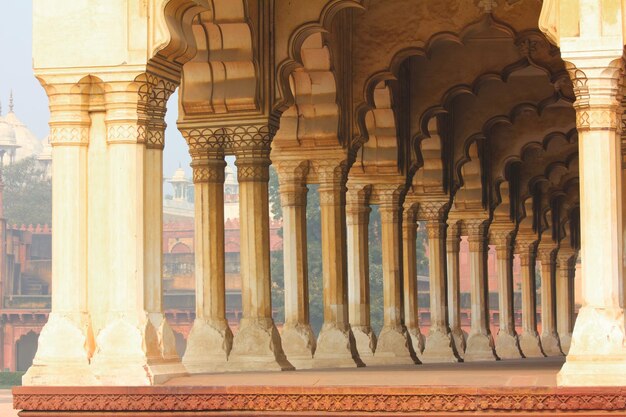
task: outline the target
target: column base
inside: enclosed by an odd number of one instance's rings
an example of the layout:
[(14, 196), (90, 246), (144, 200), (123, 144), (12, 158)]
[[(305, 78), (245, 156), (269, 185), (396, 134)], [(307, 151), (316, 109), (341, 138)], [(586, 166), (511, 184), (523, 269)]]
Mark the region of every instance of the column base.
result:
[(228, 357), (232, 347), (233, 337), (231, 330), (225, 320), (208, 320), (196, 318), (194, 322), (188, 338), (186, 350), (182, 360), (183, 364), (189, 373), (193, 374), (202, 373), (221, 372), (226, 370)]
[(324, 323), (322, 328), (318, 337), (317, 346), (313, 363), (313, 368), (359, 367), (365, 366), (358, 353), (354, 336), (348, 324), (343, 329), (334, 323)]
[(567, 333), (565, 334), (559, 334), (559, 338), (562, 352), (566, 355), (569, 353), (572, 338), (572, 334), (571, 333)]
[(495, 343), (495, 348), (497, 356), (503, 359), (518, 359), (523, 357), (520, 349), (518, 337), (514, 332), (508, 332), (500, 330), (498, 333)]
[(460, 328), (450, 330), (453, 338), (455, 349), (458, 356), (462, 359), (464, 356), (466, 348), (466, 343), (468, 334)]
[(426, 338), (420, 331), (419, 327), (415, 327), (413, 328), (407, 328), (407, 332), (408, 332), (413, 349), (415, 352), (417, 358), (421, 363), (421, 357), (424, 351)]
[(485, 333), (476, 332), (470, 334), (467, 340), (467, 345), (464, 357), (464, 362), (485, 361), (493, 361), (499, 359), (496, 353), (493, 338), (489, 333), (485, 334)]
[(546, 356), (543, 351), (541, 346), (541, 342), (538, 333), (529, 331), (524, 331), (519, 337), (519, 342), (521, 351), (525, 358), (537, 358)]
[(370, 326), (350, 326), (354, 337), (357, 351), (360, 358), (365, 364), (369, 364), (373, 357), (377, 346), (377, 338)]
[(554, 333), (541, 334), (541, 343), (543, 351), (546, 356), (563, 356), (563, 352), (561, 351), (560, 342), (558, 336)]
[(438, 363), (461, 362), (456, 352), (454, 344), (454, 340), (451, 333), (446, 333), (443, 331), (436, 330), (431, 328), (427, 337), (425, 348), (420, 359), (424, 363)]
[(375, 352), (372, 360), (372, 364), (381, 365), (414, 365), (418, 363), (417, 358), (410, 342), (409, 336), (406, 330), (401, 326), (384, 326), (381, 330)]
[(580, 309), (575, 325), (570, 348), (566, 362), (557, 376), (557, 385), (566, 386), (626, 386), (626, 331), (624, 312), (624, 308), (600, 308), (587, 306)]
[(228, 370), (237, 371), (274, 370), (276, 371), (295, 370), (294, 366), (288, 361), (282, 349), (282, 345), (280, 335), (271, 318), (261, 318), (257, 319), (247, 318), (243, 318), (240, 322), (240, 328), (233, 340), (233, 344), (228, 363)]
[(51, 386), (80, 386), (101, 385), (90, 368), (87, 347), (93, 343), (86, 317), (78, 317), (52, 312), (41, 332), (39, 339), (37, 352), (32, 365), (22, 378), (22, 384), (26, 386), (40, 385)]
[(313, 362), (313, 357), (316, 347), (315, 337), (309, 324), (299, 323), (285, 323), (282, 330), (281, 337), (281, 342), (283, 349), (288, 361), (297, 369), (308, 369), (312, 368)]
[(91, 361), (91, 369), (102, 385), (119, 386), (119, 385), (136, 386), (161, 384), (175, 377), (186, 376), (187, 372), (179, 359), (164, 359), (157, 331), (150, 320), (146, 318), (145, 322), (139, 327), (123, 314), (109, 322), (99, 333), (96, 340), (97, 349)]

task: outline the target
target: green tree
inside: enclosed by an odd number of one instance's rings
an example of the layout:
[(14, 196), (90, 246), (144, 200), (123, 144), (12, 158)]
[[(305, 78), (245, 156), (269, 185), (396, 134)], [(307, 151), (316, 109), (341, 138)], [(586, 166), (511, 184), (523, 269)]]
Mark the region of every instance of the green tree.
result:
[(33, 156), (4, 167), (3, 173), (4, 185), (4, 214), (9, 224), (50, 224), (52, 212), (52, 188), (50, 179), (46, 178), (43, 171), (38, 162)]

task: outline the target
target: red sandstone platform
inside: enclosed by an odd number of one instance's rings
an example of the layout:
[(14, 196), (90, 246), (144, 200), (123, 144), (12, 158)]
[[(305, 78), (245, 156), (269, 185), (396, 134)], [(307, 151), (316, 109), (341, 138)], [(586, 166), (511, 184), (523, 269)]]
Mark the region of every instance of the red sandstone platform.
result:
[(205, 375), (174, 379), (164, 386), (146, 387), (22, 387), (14, 389), (14, 407), (24, 410), (19, 414), (24, 417), (47, 416), (170, 416), (387, 416), (452, 416), (469, 415), (492, 416), (535, 416), (539, 415), (588, 416), (626, 415), (626, 388), (559, 388), (555, 386), (556, 374), (562, 363), (561, 359), (542, 359), (488, 363), (429, 365), (332, 370), (318, 370), (276, 373), (267, 372)]

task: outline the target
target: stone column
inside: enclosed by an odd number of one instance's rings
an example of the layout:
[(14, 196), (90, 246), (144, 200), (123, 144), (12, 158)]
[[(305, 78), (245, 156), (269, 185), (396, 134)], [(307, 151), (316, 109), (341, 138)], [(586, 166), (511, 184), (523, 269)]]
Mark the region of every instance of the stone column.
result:
[(522, 356), (519, 345), (519, 340), (515, 330), (513, 296), (513, 242), (514, 232), (510, 230), (494, 228), (492, 224), (491, 237), (496, 246), (497, 262), (497, 267), (499, 290), (499, 329), (495, 344), (498, 357), (505, 359), (521, 358)]
[(574, 296), (571, 290), (572, 286), (570, 284), (574, 277), (574, 272), (576, 260), (576, 251), (570, 248), (562, 248), (559, 249), (557, 257), (558, 263), (558, 271), (556, 279), (556, 308), (557, 330), (562, 352), (567, 354), (570, 348), (571, 342), (573, 324), (572, 309), (573, 311)]
[(50, 134), (54, 164), (53, 171), (52, 228), (64, 232), (52, 234), (52, 257), (54, 261), (52, 266), (51, 311), (47, 321), (40, 334), (37, 352), (32, 365), (22, 379), (23, 385), (94, 385), (98, 383), (89, 367), (89, 361), (94, 349), (89, 316), (87, 312), (87, 157), (89, 141), (90, 120), (87, 109), (82, 108), (82, 97), (69, 94), (73, 86), (56, 85), (49, 95), (50, 105)]
[(282, 370), (295, 369), (287, 360), (283, 351), (280, 336), (272, 318), (269, 231), (269, 198), (268, 193), (270, 144), (275, 132), (275, 127), (264, 124), (224, 129), (235, 155), (239, 185), (240, 211), (241, 266), (240, 271), (242, 283), (242, 306), (243, 314), (238, 332), (233, 339), (233, 345), (229, 358), (229, 368), (233, 370)]
[(536, 237), (522, 237), (518, 235), (516, 249), (520, 256), (521, 274), (522, 310), (522, 332), (519, 338), (520, 347), (523, 354), (526, 358), (537, 357), (545, 357), (537, 330), (536, 315), (536, 296), (535, 273)]
[(556, 262), (555, 255), (556, 255), (554, 246), (548, 242), (548, 246), (539, 245), (538, 252), (538, 259), (541, 263), (541, 323), (542, 327), (541, 338), (542, 349), (547, 356), (563, 356), (561, 349), (556, 329), (555, 304), (555, 272)]
[(94, 372), (104, 385), (148, 385), (161, 383), (174, 376), (184, 375), (185, 371), (175, 350), (175, 338), (163, 315), (160, 286), (161, 247), (147, 241), (155, 230), (162, 230), (161, 169), (158, 165), (163, 142), (165, 103), (176, 84), (153, 73), (130, 81), (110, 83), (105, 93), (107, 158), (108, 200), (105, 207), (108, 217), (108, 242), (109, 276), (93, 279), (101, 282), (99, 288), (108, 290), (104, 296), (107, 300), (106, 323), (96, 336), (97, 348), (91, 362)]
[(314, 361), (314, 367), (354, 367), (363, 365), (356, 348), (355, 340), (350, 327), (348, 315), (348, 305), (346, 247), (346, 216), (345, 212), (347, 168), (344, 161), (315, 161), (315, 167), (320, 184), (318, 189), (320, 199), (322, 248), (324, 322), (318, 338)]
[[(595, 23), (600, 9), (586, 16), (584, 36), (593, 36), (594, 43), (568, 43), (568, 50), (564, 56), (577, 99), (574, 105), (577, 115), (577, 129), (579, 134), (580, 180), (581, 241), (583, 302), (576, 321), (567, 361), (556, 379), (559, 385), (626, 385), (626, 331), (622, 292), (623, 288), (622, 193), (620, 147), (622, 82), (623, 70), (623, 42), (621, 36), (602, 38)], [(602, 46), (593, 46), (598, 50), (589, 50), (593, 44)]]
[(281, 204), (283, 215), (283, 248), (284, 270), (285, 310), (285, 323), (281, 334), (283, 349), (289, 361), (298, 369), (311, 368), (316, 344), (316, 340), (310, 325), (309, 316), (308, 272), (307, 255), (307, 228), (306, 221), (307, 197), (306, 176), (308, 172), (309, 166), (307, 161), (282, 161), (277, 164), (277, 170), (280, 187)]
[(418, 359), (420, 359), (425, 345), (425, 338), (420, 330), (419, 323), (418, 300), (416, 257), (417, 205), (413, 203), (408, 204), (405, 202), (403, 213), (402, 230), (403, 248), (402, 255), (403, 264), (404, 306), (404, 315), (405, 325), (411, 339), (412, 346)]
[(400, 196), (403, 186), (393, 185), (377, 185), (382, 234), (381, 242), (382, 246), (383, 289), (384, 299), (384, 324), (379, 335), (374, 358), (376, 363), (391, 364), (414, 364), (418, 362), (402, 319), (403, 310), (402, 295), (401, 251), (402, 247), (401, 234), (401, 215), (402, 207), (400, 201)]
[(195, 203), (195, 235), (194, 239), (196, 295), (196, 316), (187, 341), (187, 347), (182, 361), (190, 373), (201, 373), (222, 371), (226, 368), (228, 356), (232, 347), (233, 336), (225, 316), (225, 264), (224, 241), (224, 183), (225, 177), (224, 140), (220, 129), (180, 129), (188, 143), (192, 161)]
[(371, 327), (370, 305), (368, 225), (370, 212), (369, 199), (371, 192), (371, 186), (367, 185), (349, 184), (349, 190), (347, 194), (346, 216), (347, 222), (347, 259), (349, 314), (350, 326), (354, 335), (357, 349), (360, 357), (366, 363), (373, 357), (376, 346), (377, 339)]
[(487, 265), (486, 260), (488, 252), (488, 247), (486, 238), (489, 222), (485, 220), (470, 220), (465, 222), (468, 232), (470, 263), (471, 307), (471, 330), (467, 340), (467, 344), (464, 357), (464, 361), (475, 361), (496, 360), (495, 347), (489, 324), (488, 286)]
[(455, 349), (454, 341), (449, 329), (447, 321), (446, 278), (446, 226), (445, 219), (448, 207), (446, 202), (421, 202), (419, 208), (418, 217), (425, 220), (428, 235), (430, 298), (430, 318), (431, 322), (422, 359), (423, 363), (446, 362), (459, 362)]
[(449, 222), (447, 231), (446, 248), (448, 304), (448, 313), (450, 329), (458, 356), (463, 359), (466, 346), (467, 333), (462, 330), (460, 312), (460, 262), (459, 258), (460, 246), (460, 222)]

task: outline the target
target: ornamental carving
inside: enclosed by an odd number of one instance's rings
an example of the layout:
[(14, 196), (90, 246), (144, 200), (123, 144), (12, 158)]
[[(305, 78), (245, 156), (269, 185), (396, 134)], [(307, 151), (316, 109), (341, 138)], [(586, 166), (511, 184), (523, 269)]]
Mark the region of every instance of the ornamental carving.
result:
[(224, 183), (225, 179), (225, 172), (226, 162), (223, 160), (195, 160), (191, 163), (193, 170), (193, 179), (194, 183), (204, 183), (208, 182), (215, 183)]
[(387, 203), (379, 205), (379, 211), (382, 223), (388, 223), (399, 224), (401, 220), (401, 208), (399, 204)]
[(253, 164), (245, 163), (239, 160), (238, 159), (235, 163), (237, 167), (237, 176), (239, 182), (269, 182), (269, 161), (266, 163), (261, 163)]
[(89, 141), (89, 127), (62, 127), (52, 126), (50, 132), (50, 143), (52, 146), (65, 145), (87, 145)]
[(487, 241), (486, 237), (489, 225), (489, 222), (485, 220), (469, 220), (464, 222), (464, 228), (466, 229), (468, 236), (469, 248), (471, 252), (482, 252), (487, 250)]
[(429, 239), (440, 239), (446, 237), (446, 232), (447, 224), (443, 222), (436, 220), (431, 220), (426, 222), (426, 228), (427, 234)]
[(225, 140), (223, 128), (215, 128), (207, 127), (205, 128), (184, 128), (180, 130), (188, 145), (190, 154), (192, 158), (203, 158), (207, 156), (222, 157), (224, 156)]
[(448, 202), (434, 201), (436, 202), (420, 202), (418, 210), (417, 217), (420, 220), (433, 221), (431, 220), (443, 221), (447, 214), (449, 206)]
[(280, 195), (281, 205), (284, 207), (305, 207), (307, 203), (307, 195), (308, 191), (307, 187), (300, 184), (293, 184), (288, 185), (282, 184), (280, 186)]
[(122, 124), (114, 123), (107, 123), (107, 143), (146, 143), (146, 127), (136, 123), (126, 123)]
[(317, 161), (312, 161), (312, 165), (311, 167), (319, 180), (320, 186), (332, 184), (346, 185), (348, 169), (347, 165), (347, 161), (329, 160), (319, 160)]
[(468, 389), (464, 388), (396, 387), (361, 386), (338, 393), (335, 387), (276, 387), (272, 393), (265, 387), (233, 387), (204, 389), (198, 386), (193, 392), (185, 391), (185, 387), (115, 388), (101, 388), (74, 390), (70, 388), (48, 387), (40, 393), (23, 392), (17, 387), (14, 392), (13, 402), (14, 408), (28, 411), (51, 411), (56, 412), (89, 411), (166, 413), (187, 412), (219, 412), (234, 413), (238, 412), (333, 413), (359, 414), (364, 413), (445, 413), (466, 412), (491, 414), (508, 412), (534, 415), (578, 412), (587, 415), (609, 412), (622, 412), (626, 406), (626, 392), (620, 389), (602, 390), (595, 388), (556, 388), (552, 387), (518, 388), (513, 387)]
[(269, 125), (253, 125), (248, 126), (224, 128), (224, 134), (230, 148), (234, 151), (238, 160), (243, 159), (265, 159), (269, 162), (269, 158), (272, 140), (277, 131), (276, 127)]
[(583, 130), (605, 130), (607, 129), (621, 131), (622, 125), (621, 115), (616, 110), (610, 109), (593, 109), (583, 110), (577, 109), (577, 117), (576, 124), (578, 129)]
[(305, 160), (296, 161), (292, 160), (282, 160), (280, 161), (274, 161), (273, 164), (276, 170), (280, 184), (293, 182), (296, 183), (305, 183), (309, 170), (309, 162)]

